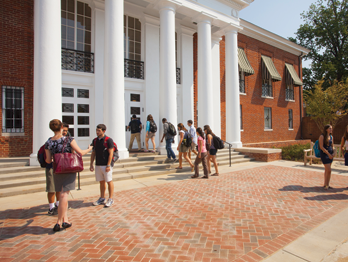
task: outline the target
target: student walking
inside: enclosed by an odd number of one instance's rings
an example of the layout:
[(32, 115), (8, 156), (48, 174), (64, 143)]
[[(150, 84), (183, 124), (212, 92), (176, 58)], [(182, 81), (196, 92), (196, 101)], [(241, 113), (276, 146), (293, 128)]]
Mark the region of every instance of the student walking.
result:
[[(54, 136), (48, 140), (45, 144), (46, 158), (46, 162), (51, 165), (54, 154), (61, 153), (71, 153), (74, 151), (82, 156), (86, 154), (92, 150), (91, 146), (85, 150), (81, 150), (74, 139), (75, 138), (70, 137), (66, 137), (62, 136), (62, 132), (63, 126), (61, 120), (55, 119), (49, 122), (50, 129), (54, 132)], [(60, 193), (59, 200), (58, 213), (58, 217), (57, 222), (53, 229), (54, 232), (64, 229), (71, 227), (73, 223), (70, 223), (67, 215), (68, 201), (68, 197), (70, 190), (75, 190), (76, 173), (69, 173), (65, 174), (54, 174), (55, 191)]]
[(174, 143), (174, 137), (175, 135), (170, 133), (169, 127), (169, 123), (168, 123), (166, 118), (164, 118), (162, 119), (163, 127), (163, 135), (161, 141), (162, 144), (164, 138), (166, 139), (166, 143), (167, 157), (166, 162), (170, 161), (171, 159), (172, 158), (175, 163), (177, 160), (173, 150), (172, 149), (171, 144)]
[(182, 155), (184, 155), (184, 157), (191, 167), (191, 172), (195, 171), (194, 170), (194, 166), (189, 158), (188, 159), (187, 153), (190, 147), (187, 147), (185, 143), (186, 143), (186, 139), (188, 138), (188, 131), (181, 122), (180, 124), (179, 122), (178, 127), (180, 139), (177, 149), (179, 152), (179, 166), (175, 168), (178, 169), (182, 169)]
[(134, 115), (133, 114), (132, 119), (127, 127), (127, 131), (128, 130), (130, 129), (131, 133), (131, 136), (129, 145), (128, 149), (129, 151), (132, 149), (134, 140), (136, 138), (138, 146), (138, 150), (141, 151), (141, 136), (140, 136), (142, 128), (142, 124), (140, 120), (136, 118), (136, 115)]
[(151, 114), (150, 113), (147, 117), (146, 128), (146, 138), (145, 142), (146, 148), (145, 152), (148, 152), (149, 145), (148, 144), (149, 139), (151, 139), (153, 145), (153, 149), (152, 152), (154, 153), (156, 152), (155, 135), (156, 131), (157, 133), (157, 128), (156, 123), (155, 123)]
[[(54, 215), (58, 213), (59, 199), (60, 192), (58, 191), (56, 191), (54, 181), (53, 167), (53, 163), (51, 163), (46, 165), (45, 169), (46, 183), (46, 187), (47, 197), (49, 205), (48, 215)], [(55, 199), (56, 197), (56, 201), (55, 203)]]
[(345, 160), (345, 166), (348, 166), (348, 125), (347, 125), (343, 136), (341, 140), (341, 151), (344, 156)]
[(199, 165), (202, 161), (204, 171), (204, 175), (202, 178), (208, 179), (209, 178), (208, 176), (207, 157), (207, 151), (204, 136), (204, 134), (201, 128), (200, 127), (196, 129), (196, 130), (198, 145), (198, 154), (195, 160), (194, 166), (195, 174), (190, 178), (195, 178), (199, 177)]
[(188, 119), (187, 124), (189, 127), (188, 132), (190, 133), (192, 140), (191, 147), (189, 148), (188, 157), (191, 161), (191, 151), (196, 155), (198, 154), (196, 150), (197, 144), (197, 140), (196, 129), (193, 125), (193, 121)]
[(210, 176), (219, 176), (218, 165), (216, 157), (217, 150), (214, 145), (213, 138), (215, 135), (210, 128), (209, 124), (204, 126), (204, 131), (206, 135), (206, 142), (208, 154), (207, 160), (208, 158), (208, 165), (209, 175), (211, 172), (211, 162), (213, 162), (215, 170), (215, 173)]
[(320, 156), (321, 160), (324, 165), (325, 169), (324, 176), (324, 189), (327, 190), (333, 188), (329, 186), (331, 175), (331, 167), (334, 155), (333, 154), (333, 143), (332, 130), (332, 126), (328, 124), (329, 125), (325, 125), (323, 132), (323, 133), (319, 138)]
[[(113, 140), (105, 135), (106, 130), (106, 126), (103, 124), (99, 124), (96, 129), (97, 138), (93, 139), (93, 150), (91, 156), (90, 167), (90, 171), (95, 171), (95, 176), (100, 185), (100, 196), (98, 200), (92, 203), (95, 206), (103, 204), (105, 207), (109, 207), (113, 204), (113, 200), (114, 186), (112, 179), (112, 174), (113, 164), (112, 162), (114, 150), (114, 144)], [(109, 198), (106, 202), (105, 194), (106, 188), (106, 182), (108, 185)], [(95, 170), (93, 164), (94, 164), (94, 160), (96, 159)]]

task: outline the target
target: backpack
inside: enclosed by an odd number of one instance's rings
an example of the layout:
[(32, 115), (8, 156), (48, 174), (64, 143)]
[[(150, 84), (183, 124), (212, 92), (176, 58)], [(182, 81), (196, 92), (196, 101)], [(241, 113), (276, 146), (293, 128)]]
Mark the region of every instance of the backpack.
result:
[(213, 142), (215, 149), (223, 149), (224, 147), (224, 142), (217, 136), (213, 136)]
[(317, 140), (313, 146), (314, 153), (316, 157), (320, 157), (320, 151), (319, 144), (319, 140)]
[(182, 144), (187, 147), (191, 147), (192, 141), (192, 139), (191, 134), (186, 131), (184, 137)]
[(168, 134), (172, 136), (176, 136), (177, 134), (176, 130), (173, 124), (169, 122), (168, 123), (168, 131), (167, 129)]
[[(114, 148), (112, 161), (111, 162), (112, 167), (113, 165), (119, 158), (118, 150), (117, 146), (114, 141), (113, 143), (114, 147), (112, 148)], [(108, 142), (109, 137), (106, 136), (104, 140), (104, 143), (103, 144), (105, 148), (103, 152), (103, 158), (104, 156), (104, 151), (108, 149), (107, 144), (107, 140)], [(96, 142), (97, 138), (96, 137), (93, 141), (93, 145), (94, 147), (96, 146)]]
[(131, 133), (138, 133), (140, 132), (140, 128), (139, 125), (140, 125), (138, 120), (132, 120), (130, 124)]
[(45, 146), (44, 144), (43, 147), (42, 145), (38, 151), (37, 155), (37, 159), (40, 164), (40, 165), (42, 168), (46, 168), (47, 164), (46, 159), (45, 161), (46, 157)]
[(152, 133), (156, 133), (157, 131), (157, 126), (155, 122), (153, 121), (151, 122), (150, 123), (150, 132)]

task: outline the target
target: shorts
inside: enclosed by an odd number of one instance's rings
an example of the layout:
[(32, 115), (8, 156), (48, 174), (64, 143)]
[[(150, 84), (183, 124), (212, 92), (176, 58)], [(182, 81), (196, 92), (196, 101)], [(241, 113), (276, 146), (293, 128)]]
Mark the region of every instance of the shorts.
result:
[(108, 182), (112, 181), (112, 169), (114, 168), (110, 167), (110, 172), (105, 172), (106, 166), (95, 166), (95, 173), (96, 181), (103, 181)]
[(56, 192), (55, 187), (53, 172), (53, 168), (45, 168), (46, 182), (46, 192), (52, 193)]
[(348, 166), (348, 153), (347, 151), (344, 155), (345, 161), (345, 166)]
[(216, 155), (217, 151), (217, 149), (210, 149), (209, 152), (210, 155)]
[(187, 153), (189, 149), (189, 148), (184, 145), (181, 144), (179, 150), (179, 152), (183, 153)]
[(197, 150), (197, 143), (196, 145), (193, 141), (191, 144), (191, 146), (190, 150), (193, 150), (191, 151), (196, 150)]
[(155, 133), (149, 132), (148, 131), (148, 136), (146, 136), (150, 139), (154, 137), (155, 137)]

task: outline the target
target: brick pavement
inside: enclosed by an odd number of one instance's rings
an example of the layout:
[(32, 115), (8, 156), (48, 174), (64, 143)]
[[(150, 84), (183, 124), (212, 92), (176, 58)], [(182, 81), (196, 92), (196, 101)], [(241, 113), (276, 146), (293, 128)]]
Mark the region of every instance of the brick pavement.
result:
[(57, 217), (46, 216), (47, 205), (0, 212), (0, 261), (149, 261), (153, 262), (166, 261), (202, 261), (206, 262), (233, 261), (259, 261), (278, 250), (341, 211), (348, 206), (348, 197), (346, 189), (348, 177), (333, 175), (331, 184), (335, 189), (325, 192), (321, 187), (323, 180), (323, 173), (269, 165), (256, 168), (223, 174), (219, 177), (212, 177), (208, 180), (198, 179), (187, 180), (155, 186), (118, 192), (115, 194), (113, 207), (107, 209), (90, 205), (97, 197), (92, 197), (68, 202), (72, 208), (69, 212), (70, 221), (74, 224), (71, 229), (53, 234), (52, 229)]

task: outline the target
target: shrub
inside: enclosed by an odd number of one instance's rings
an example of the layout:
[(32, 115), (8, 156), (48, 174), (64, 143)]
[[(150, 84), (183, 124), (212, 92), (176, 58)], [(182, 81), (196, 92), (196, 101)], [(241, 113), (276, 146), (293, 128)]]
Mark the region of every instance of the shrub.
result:
[(303, 150), (306, 149), (310, 149), (310, 143), (309, 143), (302, 145), (298, 144), (279, 148), (282, 149), (282, 159), (284, 160), (299, 161), (303, 161), (304, 157), (304, 153)]

